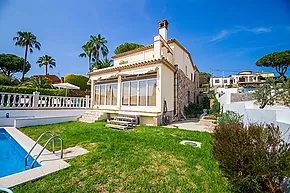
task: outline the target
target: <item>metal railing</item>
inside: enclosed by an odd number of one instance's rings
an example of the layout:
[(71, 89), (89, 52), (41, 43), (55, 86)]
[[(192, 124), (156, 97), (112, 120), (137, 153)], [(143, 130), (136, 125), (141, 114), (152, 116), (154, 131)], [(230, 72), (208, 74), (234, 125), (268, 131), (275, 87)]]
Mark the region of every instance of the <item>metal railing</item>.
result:
[(1, 191), (8, 193), (14, 193), (9, 189), (5, 188), (1, 188), (0, 186), (0, 192), (3, 192)]
[(42, 149), (32, 163), (31, 168), (33, 168), (33, 167), (37, 161), (37, 160), (40, 156), (49, 143), (51, 141), (57, 138), (60, 139), (61, 153), (61, 160), (63, 157), (63, 141), (61, 137), (59, 136), (52, 136), (46, 143)]
[[(29, 166), (28, 165), (28, 158), (31, 153), (38, 143), (43, 136), (48, 134), (52, 136), (51, 137), (55, 136), (51, 133), (53, 132), (45, 132), (41, 134), (32, 147), (25, 157), (25, 167)], [(52, 143), (53, 153), (55, 153), (54, 139), (53, 141), (52, 139)]]
[[(32, 169), (40, 156), (46, 148), (49, 143), (52, 142), (53, 155), (54, 153), (55, 155), (55, 146), (54, 139), (58, 138), (60, 140), (61, 154), (61, 160), (63, 157), (63, 141), (61, 137), (59, 136), (54, 136), (52, 132), (45, 132), (41, 134), (32, 147), (25, 157), (25, 168), (28, 169)], [(36, 159), (35, 157), (32, 163), (30, 168), (28, 165), (28, 160), (29, 156), (40, 140), (44, 135), (51, 135), (51, 136), (47, 141), (41, 151), (37, 154)]]

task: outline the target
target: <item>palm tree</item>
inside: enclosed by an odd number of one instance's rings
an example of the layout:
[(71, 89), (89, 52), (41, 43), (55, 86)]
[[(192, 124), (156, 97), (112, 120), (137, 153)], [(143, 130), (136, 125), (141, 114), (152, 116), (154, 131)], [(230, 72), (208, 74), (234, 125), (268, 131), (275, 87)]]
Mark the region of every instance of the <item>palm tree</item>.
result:
[(96, 63), (95, 66), (99, 69), (106, 68), (112, 66), (113, 60), (109, 59), (107, 57), (102, 60), (99, 60), (96, 66)]
[(99, 51), (101, 50), (103, 57), (107, 56), (109, 52), (107, 46), (106, 47), (107, 40), (99, 34), (96, 36), (92, 36), (91, 34), (90, 39), (90, 40), (93, 44), (94, 45), (93, 54), (96, 64), (98, 64), (99, 58), (99, 54), (100, 56)]
[(39, 66), (40, 67), (45, 66), (46, 68), (46, 75), (48, 75), (48, 67), (52, 68), (51, 69), (57, 66), (56, 65), (55, 59), (50, 56), (46, 55), (45, 55), (41, 57), (39, 57), (39, 58), (37, 62), (36, 62)]
[(30, 88), (52, 88), (51, 81), (51, 80), (44, 76), (35, 76), (33, 77), (32, 77), (27, 81), (22, 84), (24, 86), (26, 86)]
[(24, 81), (25, 69), (27, 58), (28, 50), (29, 48), (30, 53), (33, 53), (33, 48), (40, 50), (41, 45), (37, 40), (36, 36), (30, 32), (23, 32), (19, 31), (18, 33), (17, 31), (17, 36), (13, 37), (13, 41), (17, 41), (15, 43), (16, 46), (25, 47), (25, 53), (23, 67), (22, 81)]
[(93, 71), (91, 69), (91, 63), (93, 50), (94, 48), (93, 43), (92, 41), (88, 41), (87, 43), (82, 46), (82, 48), (84, 52), (80, 54), (79, 53), (79, 57), (87, 57), (88, 59), (88, 68), (89, 72)]

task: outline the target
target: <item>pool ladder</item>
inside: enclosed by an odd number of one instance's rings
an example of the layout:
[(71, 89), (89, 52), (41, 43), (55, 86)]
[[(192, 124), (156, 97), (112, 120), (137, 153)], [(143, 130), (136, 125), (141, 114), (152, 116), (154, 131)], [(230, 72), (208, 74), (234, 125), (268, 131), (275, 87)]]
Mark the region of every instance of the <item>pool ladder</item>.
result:
[[(61, 154), (61, 160), (63, 157), (63, 141), (61, 137), (59, 136), (54, 136), (52, 132), (45, 132), (41, 134), (30, 150), (27, 154), (25, 158), (25, 168), (28, 169), (32, 169), (34, 166), (37, 160), (43, 152), (49, 143), (52, 142), (53, 155), (55, 152), (54, 139), (58, 138), (60, 140)], [(37, 155), (34, 159), (30, 168), (28, 165), (28, 160), (29, 156), (40, 140), (44, 135), (51, 135), (51, 136), (47, 141), (42, 149)]]

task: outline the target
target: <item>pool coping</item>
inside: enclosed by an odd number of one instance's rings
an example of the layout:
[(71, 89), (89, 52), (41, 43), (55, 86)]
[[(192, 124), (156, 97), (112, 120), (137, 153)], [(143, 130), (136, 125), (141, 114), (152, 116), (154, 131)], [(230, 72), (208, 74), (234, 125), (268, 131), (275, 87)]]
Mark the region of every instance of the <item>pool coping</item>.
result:
[[(42, 166), (35, 168), (14, 174), (0, 178), (0, 186), (6, 188), (10, 188), (14, 186), (22, 184), (29, 181), (38, 179), (52, 173), (68, 167), (71, 165), (69, 164), (51, 152), (45, 149), (40, 157), (39, 157), (37, 162)], [(14, 127), (0, 127), (3, 128), (20, 144), (26, 152), (29, 152), (30, 148), (34, 145), (35, 141), (34, 141), (30, 138)], [(43, 147), (41, 145), (37, 144), (33, 151), (31, 152), (31, 156), (34, 157), (40, 152)], [(55, 141), (56, 144), (59, 141)], [(23, 159), (23, 163), (24, 165), (24, 161)]]

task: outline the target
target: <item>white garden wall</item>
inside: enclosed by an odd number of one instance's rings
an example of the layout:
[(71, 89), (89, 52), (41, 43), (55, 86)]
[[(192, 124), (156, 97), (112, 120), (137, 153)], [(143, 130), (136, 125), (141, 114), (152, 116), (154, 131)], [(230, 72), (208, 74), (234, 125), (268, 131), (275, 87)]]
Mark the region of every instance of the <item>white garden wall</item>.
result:
[(29, 118), (18, 118), (14, 120), (14, 126), (15, 128), (19, 128), (29, 126), (41, 125), (45, 125), (57, 123), (67, 122), (72, 121), (76, 121), (77, 119), (77, 117), (75, 116), (66, 116), (62, 117), (51, 117)]
[[(279, 126), (284, 138), (288, 142), (290, 142), (290, 131), (288, 132), (287, 132), (290, 127), (290, 108), (285, 106), (267, 106), (263, 109), (260, 109), (259, 106), (254, 104), (254, 101), (249, 101), (237, 102), (231, 103), (231, 95), (229, 94), (224, 94), (218, 99), (224, 112), (227, 111), (233, 111), (243, 115), (243, 120), (246, 125), (250, 123), (262, 123), (270, 124), (272, 123)], [(223, 91), (225, 93), (232, 93), (233, 91), (231, 88), (230, 90), (224, 89), (220, 89), (219, 92)]]
[[(74, 116), (77, 118), (78, 118), (82, 115), (88, 110), (84, 109), (64, 109), (66, 110), (58, 109), (53, 110), (51, 109), (45, 109), (37, 110), (27, 109), (19, 110), (21, 109), (13, 110), (9, 110), (3, 109), (5, 110), (0, 110), (0, 126), (11, 126), (14, 124), (14, 120), (17, 118), (40, 117), (59, 117), (70, 116)], [(9, 113), (9, 118), (6, 118), (6, 114)]]

